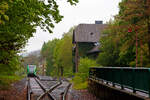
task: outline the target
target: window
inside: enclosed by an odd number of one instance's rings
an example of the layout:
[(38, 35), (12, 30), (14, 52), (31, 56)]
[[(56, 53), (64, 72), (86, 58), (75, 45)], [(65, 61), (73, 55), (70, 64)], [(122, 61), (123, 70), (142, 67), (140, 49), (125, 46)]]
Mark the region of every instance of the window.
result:
[(95, 33), (91, 32), (90, 35), (93, 35)]

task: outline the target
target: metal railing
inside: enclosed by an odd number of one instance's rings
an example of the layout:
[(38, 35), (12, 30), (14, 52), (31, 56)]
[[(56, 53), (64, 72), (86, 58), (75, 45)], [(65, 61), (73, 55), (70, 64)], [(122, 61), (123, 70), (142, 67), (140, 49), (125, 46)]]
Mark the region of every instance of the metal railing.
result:
[(105, 82), (110, 82), (115, 86), (116, 84), (121, 86), (121, 89), (128, 88), (132, 89), (134, 94), (137, 91), (143, 92), (149, 94), (149, 98), (150, 96), (150, 68), (140, 68), (124, 67), (104, 67), (98, 68), (94, 67), (96, 68), (90, 68), (89, 75), (90, 78), (94, 78), (98, 80), (107, 81)]

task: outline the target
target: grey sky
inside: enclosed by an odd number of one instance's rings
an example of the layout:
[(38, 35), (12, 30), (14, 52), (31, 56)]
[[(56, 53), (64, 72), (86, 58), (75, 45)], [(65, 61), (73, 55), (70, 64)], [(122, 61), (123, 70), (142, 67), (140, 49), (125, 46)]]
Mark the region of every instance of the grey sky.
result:
[(29, 41), (25, 49), (28, 52), (36, 50), (41, 49), (43, 43), (49, 41), (47, 40), (51, 40), (55, 38), (61, 38), (61, 37), (63, 33), (68, 31), (71, 27), (77, 25), (81, 23), (94, 23), (96, 19), (97, 20), (103, 20), (104, 24), (105, 23), (111, 18), (118, 13), (118, 3), (122, 0), (79, 0), (79, 2), (76, 6), (72, 6), (68, 3), (66, 1), (68, 0), (57, 0), (58, 2), (61, 15), (65, 16), (64, 17), (60, 23), (56, 24), (54, 29), (53, 32), (55, 33), (51, 34), (47, 33), (49, 32), (44, 32), (39, 28), (37, 28), (37, 32), (34, 35)]

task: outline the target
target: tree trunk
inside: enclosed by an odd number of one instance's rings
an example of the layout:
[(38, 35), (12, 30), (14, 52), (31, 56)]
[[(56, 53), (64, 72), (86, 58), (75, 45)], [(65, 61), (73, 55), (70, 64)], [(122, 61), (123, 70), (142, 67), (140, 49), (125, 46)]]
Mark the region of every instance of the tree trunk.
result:
[(61, 68), (61, 76), (63, 76), (63, 67), (59, 67)]
[[(150, 23), (148, 19), (148, 36), (150, 36)], [(149, 62), (150, 60), (150, 38), (148, 41), (149, 54)], [(150, 18), (149, 17), (149, 19), (150, 19)]]

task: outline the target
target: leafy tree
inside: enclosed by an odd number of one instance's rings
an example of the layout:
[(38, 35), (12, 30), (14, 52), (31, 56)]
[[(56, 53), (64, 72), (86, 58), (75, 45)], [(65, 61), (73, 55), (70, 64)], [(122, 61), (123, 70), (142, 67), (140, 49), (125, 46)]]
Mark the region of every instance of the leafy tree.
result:
[(103, 66), (123, 66), (121, 62), (119, 60), (118, 62), (119, 56), (120, 48), (119, 50), (121, 43), (119, 37), (117, 36), (117, 32), (119, 31), (117, 27), (118, 27), (118, 24), (116, 20), (116, 22), (114, 21), (115, 22), (110, 21), (108, 24), (108, 26), (103, 32), (103, 34), (101, 38), (100, 39), (100, 49), (101, 53), (100, 51), (99, 55), (97, 59), (97, 63), (98, 63)]
[[(57, 23), (61, 21), (63, 17), (59, 14), (58, 6), (56, 1), (54, 0), (46, 0), (48, 1), (42, 0), (1, 0), (0, 3), (0, 51), (1, 49), (0, 56), (0, 69), (3, 69), (3, 67), (8, 67), (5, 69), (9, 69), (11, 70), (12, 65), (11, 65), (14, 60), (17, 53), (21, 51), (19, 50), (24, 47), (30, 37), (31, 37), (34, 35), (32, 34), (36, 32), (36, 27), (38, 26), (45, 31), (47, 30), (48, 31), (51, 33), (52, 32), (52, 28), (54, 28), (54, 23)], [(67, 1), (71, 4), (74, 4), (78, 2), (78, 0), (69, 0)], [(12, 70), (16, 70), (15, 67), (16, 66), (13, 66)], [(8, 70), (3, 70), (4, 72)]]
[(72, 74), (72, 38), (73, 28), (72, 28), (68, 31), (70, 32), (64, 33), (64, 34), (62, 38), (63, 39), (55, 39), (51, 41), (47, 41), (49, 42), (43, 44), (41, 52), (43, 59), (47, 60), (46, 61), (46, 75), (57, 76), (71, 76)]
[(149, 20), (150, 14), (150, 1), (148, 0), (121, 0), (123, 1), (119, 3), (119, 9), (120, 7), (119, 14), (115, 16), (115, 20), (113, 22), (109, 23), (108, 27), (105, 31), (104, 33), (104, 37), (101, 38), (101, 46), (102, 53), (99, 54), (98, 62), (102, 65), (105, 66), (135, 66), (136, 53), (136, 34), (138, 33), (138, 51), (138, 66), (146, 66), (148, 67), (150, 63), (150, 50), (149, 41), (150, 33), (149, 35), (150, 26), (149, 28), (150, 18)]
[(54, 52), (54, 57), (55, 65), (57, 69), (58, 75), (65, 76), (71, 76), (72, 74), (72, 37), (73, 29), (75, 28), (72, 28), (68, 31), (70, 32), (64, 33), (63, 37), (56, 45)]
[(49, 42), (43, 44), (41, 52), (43, 60), (44, 59), (46, 59), (46, 75), (52, 75), (52, 73), (54, 69), (54, 56), (53, 58), (54, 49), (56, 45), (59, 40), (60, 39), (55, 39), (51, 41), (47, 41)]
[[(134, 53), (136, 49), (135, 45), (136, 39), (136, 34), (138, 34), (137, 39), (138, 37), (138, 51), (141, 51), (138, 54), (139, 61), (138, 66), (143, 66), (141, 65), (148, 66), (149, 66), (150, 63), (150, 40), (148, 39), (150, 36), (150, 9), (150, 1), (148, 0), (124, 0), (124, 1), (120, 3), (120, 11), (118, 17), (120, 24), (120, 26), (124, 26), (126, 29), (130, 29), (132, 31), (130, 32), (126, 30), (122, 31), (123, 33), (121, 39), (124, 39), (123, 44), (121, 48), (122, 52), (124, 52), (129, 49), (130, 49), (130, 51), (134, 51)], [(141, 57), (147, 58), (142, 60), (142, 61)], [(145, 63), (143, 63), (144, 60)], [(145, 49), (148, 48), (149, 48), (149, 49)], [(147, 54), (148, 52), (149, 54)], [(131, 49), (132, 47), (132, 50)], [(135, 63), (135, 60), (134, 61)]]
[[(0, 24), (4, 24), (6, 20), (7, 22), (9, 19), (7, 15), (5, 13), (8, 9), (9, 5), (8, 7), (8, 2), (4, 0), (1, 0), (0, 3)], [(11, 2), (11, 1), (12, 0), (8, 1)]]
[(62, 62), (61, 61), (62, 59), (60, 57), (61, 53), (60, 55), (61, 51), (60, 47), (61, 49), (61, 43), (64, 41), (60, 40), (56, 45), (54, 49), (54, 55), (53, 53), (54, 60), (55, 64), (54, 62), (55, 70), (53, 73), (56, 73), (52, 75), (57, 76), (61, 76), (62, 73), (63, 75), (62, 63), (61, 65)]

